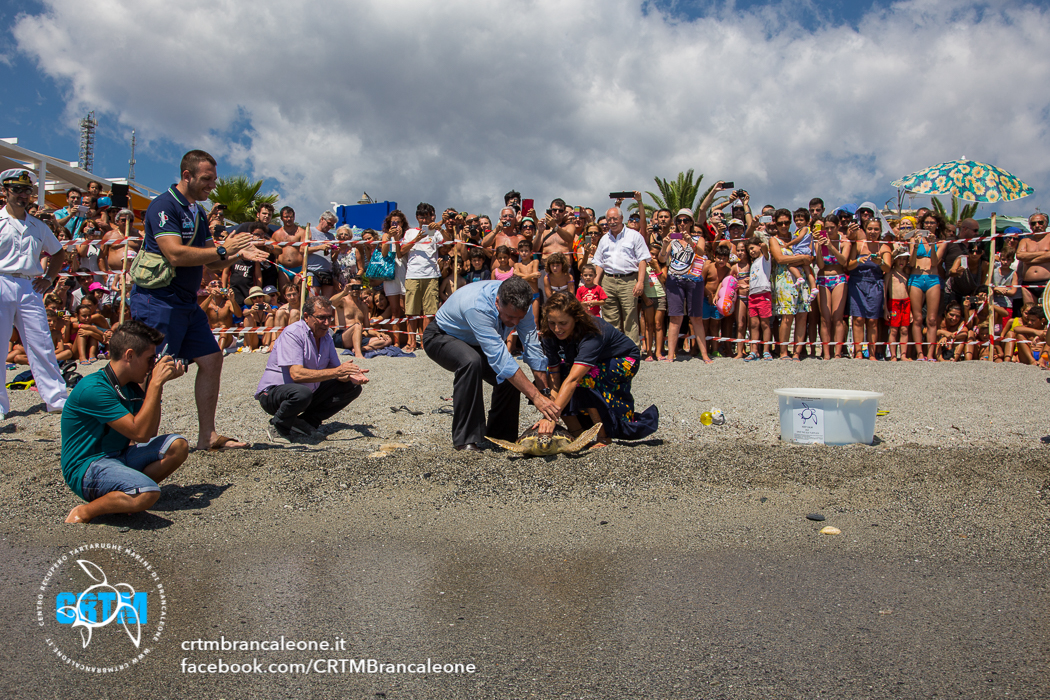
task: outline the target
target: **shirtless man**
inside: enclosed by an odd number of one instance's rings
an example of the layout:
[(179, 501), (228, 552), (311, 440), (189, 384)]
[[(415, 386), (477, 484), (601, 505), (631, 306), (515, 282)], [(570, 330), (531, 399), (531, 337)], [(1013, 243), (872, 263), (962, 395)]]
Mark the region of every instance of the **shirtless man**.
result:
[[(283, 268), (279, 286), (282, 290), (291, 280), (292, 276), (303, 272), (303, 254), (301, 246), (285, 245), (280, 248), (277, 263)], [(301, 243), (306, 239), (307, 231), (297, 226), (295, 222), (295, 210), (288, 206), (284, 206), (279, 212), (283, 227), (273, 232), (272, 239), (275, 243)]]
[(517, 251), (519, 242), (525, 237), (519, 231), (515, 209), (506, 206), (500, 213), (500, 222), (495, 231), (485, 236), (482, 243), (485, 248), (494, 249), (504, 244), (513, 251)]
[(577, 231), (577, 225), (567, 212), (567, 206), (564, 200), (559, 198), (552, 201), (549, 209), (550, 213), (544, 217), (533, 240), (533, 249), (540, 252), (544, 267), (547, 258), (552, 254), (560, 252), (571, 258), (572, 245)]
[(364, 351), (375, 351), (386, 347), (393, 343), (389, 335), (376, 332), (370, 328), (370, 310), (365, 300), (366, 293), (359, 279), (351, 278), (350, 282), (339, 292), (332, 297), (331, 301), (337, 313), (339, 325), (346, 327), (342, 332), (336, 331), (334, 340), (337, 348), (352, 348), (358, 360), (364, 357)]
[[(123, 256), (127, 255), (129, 268), (141, 246), (141, 240), (122, 241), (129, 225), (134, 223), (134, 215), (130, 209), (122, 209), (115, 218), (114, 228), (103, 236), (102, 242), (113, 241), (121, 241), (103, 247), (107, 267), (109, 271), (115, 272), (123, 269)], [(132, 227), (130, 237), (140, 239), (141, 237)], [(102, 265), (102, 261), (100, 256), (100, 268)]]
[(1022, 238), (1017, 248), (1016, 259), (1022, 263), (1021, 281), (1023, 288), (1022, 298), (1025, 303), (1041, 303), (1044, 291), (1050, 278), (1050, 239), (1047, 235), (1048, 215), (1041, 212), (1037, 212), (1029, 217), (1030, 228), (1032, 232), (1031, 236)]
[[(218, 280), (213, 280), (207, 284), (208, 294), (200, 304), (208, 317), (211, 329), (225, 331), (233, 327), (233, 319), (235, 312), (233, 290), (223, 290)], [(234, 336), (229, 333), (220, 333), (218, 340), (220, 350), (224, 351), (234, 344)]]

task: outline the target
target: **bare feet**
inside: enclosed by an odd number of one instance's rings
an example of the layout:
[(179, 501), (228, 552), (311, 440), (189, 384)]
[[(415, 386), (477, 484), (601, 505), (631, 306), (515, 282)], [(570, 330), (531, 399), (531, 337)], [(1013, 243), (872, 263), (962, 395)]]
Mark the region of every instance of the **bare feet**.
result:
[(199, 442), (197, 446), (197, 450), (205, 450), (210, 452), (221, 451), (228, 449), (245, 449), (250, 447), (249, 443), (244, 442), (222, 435), (217, 435), (214, 441), (209, 444), (203, 444)]
[(83, 513), (84, 505), (79, 505), (71, 510), (64, 522), (73, 524), (90, 522), (90, 518), (85, 517), (81, 515)]

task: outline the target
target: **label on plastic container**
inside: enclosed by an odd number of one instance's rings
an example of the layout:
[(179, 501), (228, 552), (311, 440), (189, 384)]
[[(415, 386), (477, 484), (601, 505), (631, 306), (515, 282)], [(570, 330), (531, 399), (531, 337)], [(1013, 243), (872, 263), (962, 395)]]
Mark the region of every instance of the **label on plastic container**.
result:
[(819, 398), (792, 397), (793, 442), (801, 444), (819, 443), (824, 444), (825, 440), (824, 417), (824, 400)]

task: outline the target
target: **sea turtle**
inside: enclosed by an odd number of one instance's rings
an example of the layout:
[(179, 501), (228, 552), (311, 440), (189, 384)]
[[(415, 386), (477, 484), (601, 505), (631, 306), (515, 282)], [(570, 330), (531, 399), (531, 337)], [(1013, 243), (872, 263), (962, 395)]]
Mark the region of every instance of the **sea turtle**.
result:
[(510, 451), (537, 456), (545, 456), (576, 452), (594, 440), (602, 427), (602, 423), (597, 423), (574, 439), (572, 433), (560, 426), (555, 427), (554, 432), (549, 435), (541, 435), (536, 428), (531, 428), (524, 431), (515, 443), (493, 438), (488, 439)]

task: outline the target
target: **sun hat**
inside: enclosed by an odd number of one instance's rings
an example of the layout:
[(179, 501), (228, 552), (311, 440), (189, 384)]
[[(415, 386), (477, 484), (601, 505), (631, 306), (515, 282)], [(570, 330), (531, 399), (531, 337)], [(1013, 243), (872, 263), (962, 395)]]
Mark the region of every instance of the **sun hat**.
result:
[(264, 297), (269, 296), (262, 287), (256, 286), (250, 287), (249, 294), (245, 296), (245, 300), (250, 299), (257, 297)]
[(674, 217), (676, 218), (680, 216), (688, 216), (691, 220), (695, 220), (693, 213), (690, 209), (686, 208), (681, 208)]

